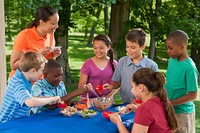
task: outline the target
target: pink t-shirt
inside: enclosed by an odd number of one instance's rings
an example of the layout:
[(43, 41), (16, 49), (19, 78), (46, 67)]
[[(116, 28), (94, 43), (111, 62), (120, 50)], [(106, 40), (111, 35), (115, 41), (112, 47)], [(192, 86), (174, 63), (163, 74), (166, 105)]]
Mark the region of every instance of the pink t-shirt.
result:
[(134, 123), (141, 124), (139, 125), (149, 126), (149, 128), (148, 133), (174, 133), (173, 130), (170, 129), (168, 122), (166, 119), (166, 113), (163, 106), (164, 106), (164, 103), (159, 99), (161, 98), (153, 98), (143, 103), (137, 110), (134, 119)]
[[(93, 87), (94, 88), (95, 88), (99, 85), (103, 85), (103, 84), (107, 83), (111, 84), (112, 82), (112, 78), (111, 80), (113, 73), (113, 69), (112, 71), (111, 63), (109, 62), (106, 67), (102, 70), (94, 64), (94, 63), (91, 58), (86, 60), (81, 68), (80, 72), (88, 76), (88, 83), (91, 83)], [(99, 96), (102, 96), (110, 92), (110, 90), (103, 90), (102, 94)], [(89, 97), (91, 98), (96, 96), (91, 92), (89, 92)], [(117, 63), (118, 62), (114, 60), (114, 64), (116, 68)]]

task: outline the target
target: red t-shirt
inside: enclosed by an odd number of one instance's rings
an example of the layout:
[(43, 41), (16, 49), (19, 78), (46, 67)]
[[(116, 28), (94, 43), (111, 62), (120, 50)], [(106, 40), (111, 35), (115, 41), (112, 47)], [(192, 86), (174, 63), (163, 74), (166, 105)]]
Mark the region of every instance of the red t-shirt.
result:
[(149, 128), (148, 133), (174, 133), (173, 130), (170, 129), (168, 122), (166, 118), (166, 113), (163, 106), (164, 106), (164, 103), (159, 99), (161, 98), (153, 98), (143, 103), (137, 110), (134, 119), (134, 123), (141, 124), (139, 125), (149, 126)]
[[(48, 34), (43, 38), (39, 36), (37, 32), (35, 27), (31, 27), (33, 28), (28, 28), (21, 31), (17, 36), (14, 41), (13, 49), (15, 49), (17, 51), (23, 52), (30, 51), (34, 51), (36, 52), (45, 47), (51, 47), (55, 46), (54, 34)], [(45, 56), (48, 60), (49, 59), (53, 57), (53, 53), (51, 52)], [(12, 70), (9, 77), (11, 77), (15, 72), (15, 70)]]

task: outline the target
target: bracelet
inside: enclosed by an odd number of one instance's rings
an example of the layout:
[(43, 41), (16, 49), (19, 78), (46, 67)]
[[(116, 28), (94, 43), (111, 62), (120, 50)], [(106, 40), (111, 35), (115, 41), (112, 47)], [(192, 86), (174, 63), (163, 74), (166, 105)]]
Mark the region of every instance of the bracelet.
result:
[(82, 87), (84, 88), (86, 93), (88, 92), (87, 85), (86, 84)]

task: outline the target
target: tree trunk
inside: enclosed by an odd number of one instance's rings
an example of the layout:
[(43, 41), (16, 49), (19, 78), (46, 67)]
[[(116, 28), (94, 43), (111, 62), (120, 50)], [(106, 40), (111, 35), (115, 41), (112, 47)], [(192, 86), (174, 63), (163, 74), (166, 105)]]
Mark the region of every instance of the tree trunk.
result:
[(70, 0), (62, 0), (61, 2), (62, 10), (59, 11), (60, 18), (59, 23), (59, 27), (56, 32), (56, 41), (57, 45), (63, 46), (62, 47), (62, 52), (60, 56), (57, 59), (61, 64), (63, 68), (63, 81), (66, 83), (64, 84), (71, 83), (71, 77), (69, 64), (68, 57), (68, 29), (70, 21), (70, 9), (71, 5), (69, 1)]
[(64, 26), (63, 25), (59, 25), (59, 30), (57, 32), (57, 44), (58, 46), (62, 46), (62, 51), (61, 55), (57, 58), (58, 62), (60, 62), (63, 68), (63, 81), (66, 83), (64, 84), (71, 83), (71, 77), (69, 64), (68, 57), (68, 50), (67, 52), (68, 47), (68, 43), (67, 39), (68, 41), (67, 37), (68, 39), (68, 34), (66, 34), (67, 32), (63, 35)]
[[(131, 0), (119, 0), (115, 3), (117, 4), (112, 4), (111, 8), (111, 12), (110, 25), (109, 35), (112, 41), (113, 46), (115, 45), (119, 45), (120, 39), (124, 39), (125, 38), (124, 35), (125, 35), (124, 31), (125, 21), (126, 23), (129, 19), (130, 11)], [(118, 53), (117, 49), (114, 49), (114, 52), (115, 58), (118, 58)]]
[(92, 42), (95, 31), (95, 27), (97, 26), (98, 21), (102, 8), (100, 4), (98, 10), (96, 14), (96, 19), (94, 21), (92, 28), (90, 32), (90, 35), (88, 41), (87, 46), (92, 46)]
[(156, 44), (154, 36), (155, 31), (156, 33), (158, 20), (159, 18), (158, 19), (159, 15), (159, 8), (160, 10), (162, 0), (156, 0), (155, 12), (153, 9), (154, 5), (153, 6), (153, 1), (150, 5), (150, 15), (151, 19), (150, 19), (151, 21), (149, 22), (150, 28), (150, 38), (151, 36), (150, 40), (150, 44), (148, 58), (152, 59), (152, 61), (155, 57), (156, 53)]
[(153, 29), (150, 35), (150, 45), (149, 49), (148, 58), (152, 59), (152, 61), (155, 57), (156, 50), (155, 41), (153, 34), (152, 34), (154, 30)]
[(105, 34), (108, 34), (109, 30), (109, 24), (108, 26), (109, 21), (108, 14), (108, 9), (107, 4), (105, 8), (104, 6), (104, 24)]
[[(191, 57), (195, 63), (198, 70), (200, 73), (200, 47), (195, 48), (194, 46), (193, 48), (193, 44), (195, 43), (192, 43), (191, 53)], [(198, 82), (200, 82), (200, 76), (199, 74)]]
[(90, 18), (86, 17), (86, 20), (87, 22), (84, 27), (85, 31), (84, 29), (85, 32), (84, 39), (84, 41), (86, 41), (88, 32), (88, 24), (90, 20)]

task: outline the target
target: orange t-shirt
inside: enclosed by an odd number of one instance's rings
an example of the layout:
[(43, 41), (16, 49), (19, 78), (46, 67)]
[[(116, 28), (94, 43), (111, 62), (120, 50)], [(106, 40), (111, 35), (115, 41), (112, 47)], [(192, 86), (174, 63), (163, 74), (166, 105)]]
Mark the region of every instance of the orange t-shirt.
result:
[[(52, 34), (47, 34), (44, 38), (40, 37), (36, 31), (36, 28), (34, 27), (30, 28), (28, 28), (23, 30), (19, 33), (15, 39), (13, 47), (16, 51), (24, 52), (29, 51), (34, 51), (36, 52), (45, 47), (54, 47), (55, 45), (54, 35)], [(51, 52), (45, 56), (48, 60), (49, 59), (53, 57), (53, 53)], [(11, 78), (13, 74), (14, 76), (15, 70), (11, 70), (9, 77), (10, 78)]]

